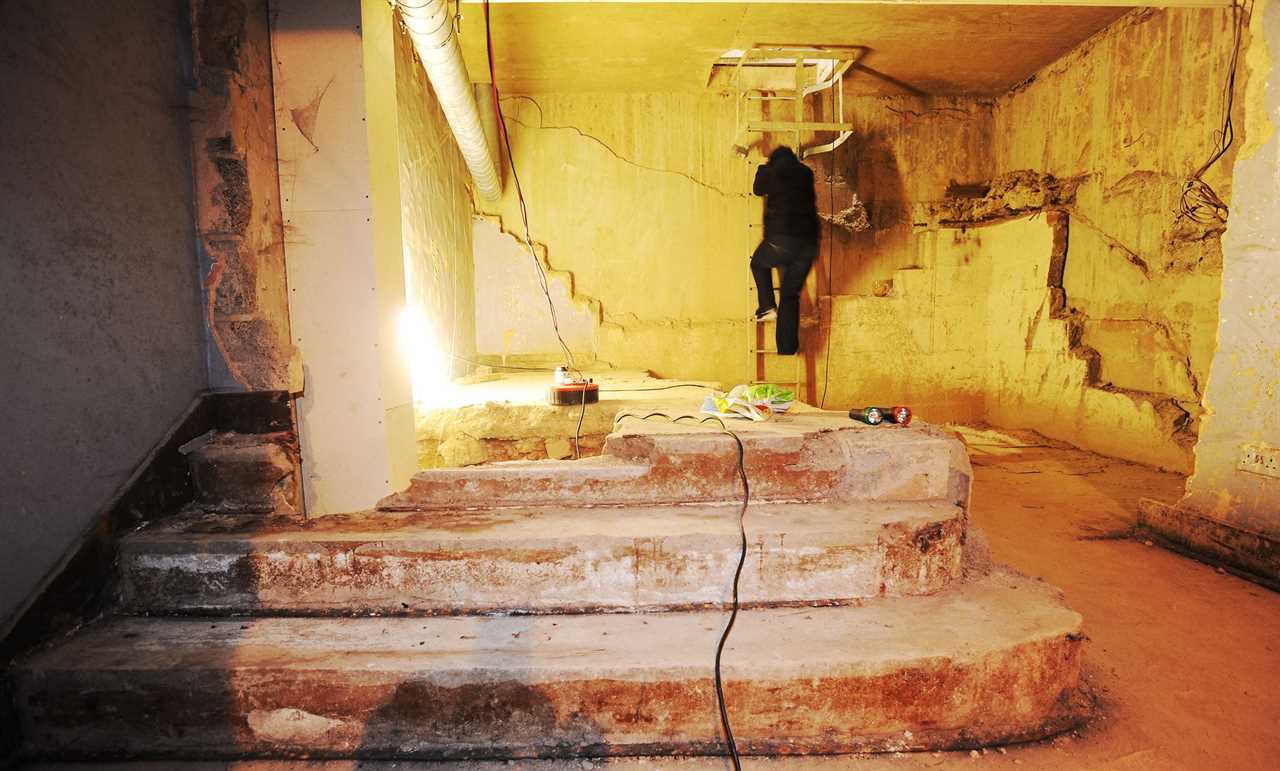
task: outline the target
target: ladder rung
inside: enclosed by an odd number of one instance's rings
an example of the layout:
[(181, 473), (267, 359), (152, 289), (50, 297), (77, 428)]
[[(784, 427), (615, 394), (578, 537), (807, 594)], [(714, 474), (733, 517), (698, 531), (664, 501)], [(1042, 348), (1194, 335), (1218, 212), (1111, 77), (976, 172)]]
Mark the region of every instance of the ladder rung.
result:
[(753, 349), (751, 352), (754, 354), (779, 354), (775, 349)]
[(748, 384), (767, 384), (800, 385), (801, 381), (771, 380), (751, 380)]

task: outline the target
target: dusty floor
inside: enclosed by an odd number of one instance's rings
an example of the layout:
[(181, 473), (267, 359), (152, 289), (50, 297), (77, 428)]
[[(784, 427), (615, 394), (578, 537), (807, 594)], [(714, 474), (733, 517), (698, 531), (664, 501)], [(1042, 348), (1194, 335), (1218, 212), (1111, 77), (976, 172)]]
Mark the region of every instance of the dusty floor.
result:
[[(915, 755), (744, 761), (744, 768), (784, 771), (883, 770), (952, 768), (1107, 769), (1280, 769), (1280, 595), (1193, 561), (1122, 537), (1133, 518), (1140, 496), (1172, 501), (1181, 495), (1181, 477), (1067, 448), (1049, 446), (1039, 437), (964, 430), (975, 466), (974, 521), (986, 532), (994, 558), (1062, 587), (1070, 604), (1084, 615), (1090, 642), (1086, 654), (1086, 679), (1099, 701), (1098, 717), (1080, 731), (1046, 742), (978, 753), (930, 753)], [(730, 767), (723, 759), (676, 760), (660, 758), (600, 762), (445, 764), (383, 763), (222, 763), (181, 765), (189, 771), (284, 769), (466, 771), (595, 769), (607, 765), (610, 771), (711, 771)], [(175, 767), (174, 763), (123, 766), (158, 770)], [(75, 766), (43, 766), (47, 769), (88, 768)]]

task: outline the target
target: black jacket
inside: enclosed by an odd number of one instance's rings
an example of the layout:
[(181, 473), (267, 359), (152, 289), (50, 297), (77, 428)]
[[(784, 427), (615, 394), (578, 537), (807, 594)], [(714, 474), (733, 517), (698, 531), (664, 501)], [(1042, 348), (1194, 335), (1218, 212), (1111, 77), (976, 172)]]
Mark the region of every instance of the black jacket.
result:
[(782, 147), (775, 150), (767, 163), (758, 167), (753, 184), (754, 195), (765, 197), (764, 214), (764, 237), (788, 236), (814, 242), (818, 241), (820, 229), (815, 200), (813, 172), (797, 158), (789, 148)]

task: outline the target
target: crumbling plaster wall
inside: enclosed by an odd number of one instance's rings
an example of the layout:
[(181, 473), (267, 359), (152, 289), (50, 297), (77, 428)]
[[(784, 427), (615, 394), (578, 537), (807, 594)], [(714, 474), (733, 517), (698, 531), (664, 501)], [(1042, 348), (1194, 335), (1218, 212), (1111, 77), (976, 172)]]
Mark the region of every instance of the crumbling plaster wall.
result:
[[(1097, 361), (1083, 392), (1033, 395), (1018, 386), (1040, 387), (1020, 372), (990, 388), (989, 419), (997, 424), (1032, 428), (1077, 445), (1188, 472), (1207, 371), (1214, 348), (1222, 258), (1219, 227), (1202, 226), (1176, 216), (1182, 182), (1210, 154), (1223, 109), (1222, 88), (1232, 47), (1231, 14), (1226, 9), (1135, 10), (994, 103), (993, 166), (995, 174), (1028, 169), (1079, 182), (1073, 200), (1064, 207), (1070, 214), (1070, 246), (1061, 285), (1076, 331), (1070, 344)], [(1229, 201), (1233, 153), (1229, 153), (1205, 177)], [(1111, 433), (1150, 425), (1154, 418), (1157, 431), (1138, 430), (1127, 440)]]
[(847, 210), (855, 196), (865, 206), (869, 228), (854, 232), (823, 219), (822, 252), (813, 280), (819, 305), (814, 316), (822, 322), (806, 330), (807, 348), (813, 353), (814, 398), (828, 407), (859, 406), (888, 401), (908, 403), (930, 421), (982, 421), (984, 370), (975, 360), (974, 342), (984, 336), (985, 289), (978, 278), (990, 275), (979, 258), (977, 236), (957, 228), (921, 227), (922, 215), (945, 201), (951, 182), (989, 177), (991, 114), (989, 100), (902, 95), (873, 97), (846, 94), (846, 114), (855, 125), (853, 136), (833, 154), (818, 155), (808, 161), (815, 174), (818, 211), (825, 217)]
[(198, 247), (204, 274), (211, 385), (217, 388), (302, 391), (302, 363), (291, 339), (274, 108), (267, 0), (190, 0), (194, 83), (190, 92), (192, 153), (194, 162)]
[(1069, 217), (1063, 212), (1042, 212), (965, 229), (945, 228), (920, 233), (920, 262), (891, 273), (892, 291), (884, 296), (856, 295), (837, 297), (834, 304), (833, 370), (828, 401), (851, 399), (856, 404), (904, 402), (930, 421), (993, 421), (996, 414), (1040, 430), (1053, 429), (1090, 449), (1155, 465), (1180, 467), (1186, 461), (1179, 447), (1162, 441), (1164, 418), (1152, 405), (1120, 392), (1088, 386), (1096, 361), (1074, 342), (1080, 334), (1077, 321), (1067, 312), (1061, 287), (1064, 266), (1069, 263)]
[(6, 440), (0, 444), (0, 565), (0, 629), (79, 537), (207, 382), (193, 206), (191, 142), (186, 109), (189, 32), (186, 2), (133, 2), (101, 4), (72, 2), (0, 3), (0, 65), (5, 70), (0, 95), (0, 242), (0, 420)]
[[(474, 354), (476, 337), (475, 316), (476, 292), (472, 243), (472, 204), (468, 186), (470, 177), (450, 129), (406, 32), (400, 29), (395, 36), (396, 99), (398, 108), (401, 230), (404, 246), (406, 302), (420, 310), (427, 323), (426, 333), (433, 335), (441, 350), (467, 359)], [(440, 373), (441, 381), (464, 368), (456, 359), (440, 362), (447, 370)]]
[[(873, 97), (845, 94), (846, 118), (854, 124), (852, 137), (834, 152), (812, 156), (807, 162), (815, 173), (817, 203), (820, 214), (840, 213), (850, 205), (853, 194), (866, 206), (869, 228), (855, 233), (825, 221), (822, 228), (823, 250), (831, 267), (830, 284), (825, 275), (819, 275), (821, 295), (869, 295), (898, 268), (921, 264), (934, 246), (930, 237), (920, 238), (919, 211), (945, 199), (951, 182), (984, 179), (990, 177), (991, 105), (989, 100), (958, 97), (928, 97), (908, 95)], [(766, 152), (785, 137), (770, 136), (775, 141), (761, 148)], [(850, 82), (847, 92), (856, 87)]]
[(1280, 59), (1280, 6), (1267, 0), (1255, 4), (1251, 24), (1252, 42), (1247, 52), (1248, 86), (1243, 95), (1244, 141), (1234, 170), (1232, 208), (1223, 244), (1223, 274), (1217, 349), (1210, 365), (1205, 400), (1206, 410), (1185, 505), (1194, 510), (1242, 529), (1280, 539), (1280, 480), (1236, 470), (1242, 444), (1259, 441), (1280, 448), (1280, 219), (1276, 215), (1277, 188), (1280, 184), (1280, 140), (1275, 119), (1280, 113)]

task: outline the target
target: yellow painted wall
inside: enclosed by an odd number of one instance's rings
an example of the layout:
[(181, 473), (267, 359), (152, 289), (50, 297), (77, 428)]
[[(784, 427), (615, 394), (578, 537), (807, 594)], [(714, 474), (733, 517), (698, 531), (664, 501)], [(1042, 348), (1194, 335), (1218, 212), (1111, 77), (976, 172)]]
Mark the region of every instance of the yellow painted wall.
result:
[[(734, 116), (732, 100), (710, 94), (542, 94), (504, 99), (503, 104), (517, 169), (526, 194), (533, 240), (546, 245), (549, 265), (572, 274), (576, 295), (600, 301), (603, 317), (594, 351), (582, 352), (619, 367), (644, 367), (685, 377), (737, 381), (746, 373), (745, 318), (748, 311), (748, 223), (759, 219), (749, 195), (749, 166), (730, 152)], [(509, 234), (523, 231), (509, 172), (504, 197), (496, 211)]]
[[(546, 245), (548, 264), (571, 274), (577, 296), (598, 301), (602, 318), (591, 355), (619, 367), (644, 367), (666, 376), (738, 382), (749, 376), (747, 317), (755, 307), (747, 261), (759, 238), (760, 201), (749, 193), (759, 152), (747, 161), (730, 152), (736, 129), (733, 99), (722, 94), (653, 93), (645, 94), (544, 94), (505, 98), (503, 104), (518, 171), (525, 190), (533, 240)], [(952, 174), (966, 178), (980, 176), (985, 166), (989, 111), (975, 100), (851, 97), (849, 112), (858, 128), (834, 170), (870, 203), (877, 229), (837, 244), (832, 275), (836, 292), (865, 292), (898, 267), (918, 262), (918, 243), (911, 233), (912, 201), (941, 196)], [(837, 183), (833, 198), (825, 180), (832, 170), (825, 156), (814, 159), (821, 208), (844, 208), (848, 199), (848, 185)], [(509, 234), (522, 231), (510, 175), (502, 202), (493, 209)], [(827, 293), (826, 262), (815, 268), (816, 292)], [(497, 325), (511, 327), (532, 321), (523, 315), (500, 318)], [(482, 308), (479, 314), (506, 313), (506, 309)], [(788, 363), (780, 373), (789, 376), (795, 369)], [(514, 354), (555, 352), (511, 350)]]
[[(533, 255), (521, 237), (503, 231), (499, 221), (492, 217), (476, 217), (473, 222), (473, 237), (475, 274), (484, 278), (476, 283), (476, 353), (507, 361), (509, 356), (521, 360), (531, 352), (535, 355), (561, 352), (560, 338), (573, 351), (587, 354), (585, 364), (589, 364), (592, 353), (597, 350), (596, 339), (600, 318), (598, 304), (573, 295), (573, 274), (556, 270), (539, 271), (539, 262), (545, 262), (545, 252), (535, 245)], [(549, 310), (548, 296), (555, 309), (555, 322)], [(546, 279), (546, 294), (543, 290), (543, 274)]]
[[(1221, 253), (1218, 232), (1174, 222), (1176, 193), (1211, 145), (1231, 35), (1226, 11), (1198, 10), (1135, 11), (1004, 97), (992, 99), (848, 95), (855, 136), (835, 154), (813, 158), (820, 210), (841, 210), (854, 192), (867, 204), (873, 228), (858, 235), (828, 228), (813, 280), (820, 307), (807, 302), (802, 333), (815, 399), (835, 408), (905, 400), (931, 421), (979, 420), (1036, 430), (1101, 452), (1188, 471), (1203, 385), (1214, 346)], [(754, 164), (731, 154), (735, 113), (730, 97), (711, 93), (545, 94), (505, 98), (503, 105), (536, 241), (545, 245), (547, 264), (571, 275), (576, 296), (599, 303), (600, 319), (591, 354), (607, 364), (651, 369), (662, 376), (740, 382), (748, 377), (749, 254), (758, 239), (759, 202), (748, 194)], [(1031, 239), (1030, 224), (941, 229), (928, 225), (931, 208), (946, 199), (949, 183), (974, 183), (1021, 169), (1080, 179), (1062, 285), (1066, 298), (1062, 317), (1049, 320), (1047, 272), (1025, 287), (1009, 277), (1048, 268), (1049, 249)], [(494, 209), (507, 233), (521, 228), (512, 184)], [(1230, 155), (1207, 178), (1226, 197)], [(890, 296), (874, 297), (876, 286), (892, 279)], [(789, 365), (769, 371), (780, 380), (795, 372)]]
[[(877, 282), (890, 278), (895, 269), (923, 263), (935, 246), (931, 237), (921, 238), (916, 226), (921, 208), (944, 199), (949, 182), (976, 182), (990, 178), (991, 109), (989, 101), (964, 98), (891, 97), (845, 97), (855, 127), (853, 136), (833, 154), (817, 155), (809, 161), (817, 176), (819, 211), (840, 211), (848, 205), (850, 191), (866, 204), (872, 228), (857, 234), (823, 226), (824, 254), (830, 249), (833, 295), (871, 295)], [(830, 188), (823, 182), (834, 172), (835, 184)]]
[[(951, 229), (926, 233), (914, 239), (916, 256), (913, 264), (883, 275), (893, 281), (893, 292), (884, 298), (868, 293), (836, 296), (832, 308), (831, 379), (822, 378), (826, 357), (824, 336), (818, 341), (823, 346), (818, 373), (826, 388), (827, 406), (908, 404), (924, 419), (936, 422), (984, 420), (984, 350), (988, 331), (987, 302), (991, 265), (986, 259), (975, 259), (981, 239), (977, 232)], [(1048, 253), (1045, 249), (1042, 262), (1048, 263)]]

